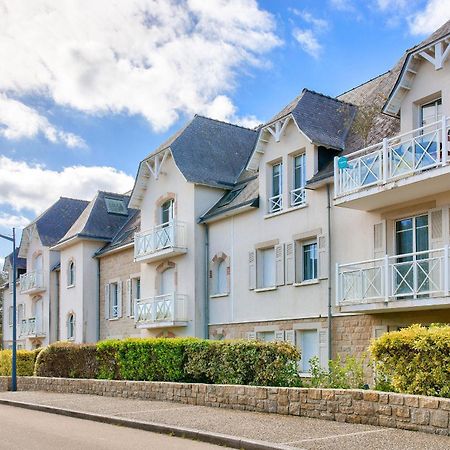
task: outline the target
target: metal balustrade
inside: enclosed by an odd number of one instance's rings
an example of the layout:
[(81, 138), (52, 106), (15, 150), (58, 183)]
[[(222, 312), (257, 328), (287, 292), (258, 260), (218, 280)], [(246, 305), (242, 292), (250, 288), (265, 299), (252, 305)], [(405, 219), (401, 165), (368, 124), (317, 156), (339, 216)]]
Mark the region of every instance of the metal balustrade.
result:
[(186, 249), (186, 224), (183, 222), (172, 220), (172, 221), (156, 226), (149, 230), (144, 232), (135, 233), (134, 250), (135, 259), (140, 260), (153, 255), (157, 255), (158, 253), (172, 249)]
[(26, 319), (22, 319), (20, 326), (19, 336), (25, 336), (23, 337), (30, 336), (43, 336), (44, 334), (42, 327), (42, 323), (38, 322), (35, 317), (31, 317), (33, 318)]
[(274, 213), (282, 210), (283, 204), (282, 200), (282, 196), (281, 194), (269, 198), (269, 213)]
[(291, 190), (290, 195), (290, 205), (293, 206), (298, 206), (304, 204), (305, 202), (306, 197), (305, 192), (305, 188), (301, 187), (296, 189)]
[(334, 171), (335, 198), (360, 191), (374, 185), (380, 185), (416, 174), (428, 169), (444, 166), (450, 163), (449, 150), (450, 152), (450, 118), (444, 116), (441, 120), (436, 122), (389, 139), (385, 139), (381, 142), (345, 156), (344, 167), (339, 167), (339, 157), (335, 157)]
[(160, 323), (175, 322), (187, 322), (187, 296), (185, 295), (174, 293), (165, 294), (145, 299), (136, 300), (135, 305), (135, 322), (139, 325), (152, 325)]
[(347, 304), (357, 304), (406, 299), (419, 299), (423, 298), (449, 295), (449, 246), (443, 248), (392, 256), (346, 264), (338, 264), (336, 268), (337, 291), (337, 304), (341, 306)]
[(28, 291), (32, 291), (35, 292), (40, 290), (44, 290), (43, 273), (39, 271), (32, 272), (28, 272), (20, 276), (20, 293), (24, 293)]

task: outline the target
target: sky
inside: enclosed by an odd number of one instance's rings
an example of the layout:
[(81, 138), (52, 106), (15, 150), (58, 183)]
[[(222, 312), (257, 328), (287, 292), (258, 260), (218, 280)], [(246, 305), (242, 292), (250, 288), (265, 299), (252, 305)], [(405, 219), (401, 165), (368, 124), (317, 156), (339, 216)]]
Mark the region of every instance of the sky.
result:
[[(298, 95), (304, 87), (335, 96), (390, 69), (406, 50), (422, 40), (450, 18), (450, 0), (94, 0), (0, 0), (0, 229), (0, 233), (9, 234), (12, 227), (22, 228), (61, 196), (91, 200), (98, 189), (124, 193), (132, 188), (139, 162), (196, 113), (250, 127), (263, 123)], [(3, 256), (10, 252), (10, 243), (0, 240), (0, 268)]]

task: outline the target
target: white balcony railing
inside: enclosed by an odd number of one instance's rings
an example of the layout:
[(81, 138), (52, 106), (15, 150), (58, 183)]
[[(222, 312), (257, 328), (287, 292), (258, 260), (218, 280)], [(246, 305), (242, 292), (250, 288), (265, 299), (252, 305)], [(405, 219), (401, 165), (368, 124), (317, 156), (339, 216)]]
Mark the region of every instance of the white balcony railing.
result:
[(443, 248), (392, 256), (346, 264), (337, 264), (336, 275), (337, 284), (336, 289), (338, 306), (343, 306), (349, 304), (358, 304), (407, 299), (419, 299), (449, 295), (449, 246)]
[(157, 254), (165, 250), (176, 249), (186, 249), (186, 223), (174, 220), (173, 220), (168, 223), (156, 226), (147, 231), (136, 233), (135, 236), (134, 247), (135, 259), (138, 260)]
[(269, 198), (269, 203), (268, 207), (269, 209), (269, 213), (274, 213), (282, 210), (283, 204), (282, 200), (282, 196), (281, 194)]
[(175, 293), (171, 293), (153, 297), (148, 299), (144, 299), (136, 300), (135, 305), (135, 322), (139, 325), (156, 325), (160, 323), (174, 323), (187, 322), (187, 296), (185, 295)]
[(444, 116), (439, 121), (389, 139), (385, 138), (382, 142), (363, 149), (340, 158), (335, 157), (334, 174), (335, 198), (363, 190), (374, 185), (380, 185), (416, 174), (428, 169), (450, 164), (450, 145), (449, 140), (450, 134), (450, 118)]
[(20, 326), (20, 336), (43, 336), (44, 334), (42, 327), (42, 324), (36, 321), (36, 318), (32, 318), (26, 319), (22, 319)]
[(305, 192), (305, 188), (301, 187), (296, 189), (291, 190), (290, 195), (290, 205), (293, 206), (298, 206), (304, 204), (305, 202), (306, 197)]
[(29, 291), (35, 291), (44, 289), (43, 277), (43, 273), (39, 271), (33, 271), (35, 272), (30, 272), (20, 275), (20, 292), (23, 293)]

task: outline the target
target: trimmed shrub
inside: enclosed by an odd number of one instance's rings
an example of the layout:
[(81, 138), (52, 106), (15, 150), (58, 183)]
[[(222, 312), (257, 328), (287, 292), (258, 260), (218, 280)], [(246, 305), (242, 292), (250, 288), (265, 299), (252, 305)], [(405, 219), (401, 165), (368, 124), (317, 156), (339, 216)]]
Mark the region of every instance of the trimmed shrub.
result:
[[(17, 376), (33, 376), (34, 372), (35, 362), (37, 357), (42, 349), (35, 350), (17, 350)], [(10, 376), (12, 369), (12, 350), (2, 350), (0, 353), (0, 376)]]
[(399, 331), (386, 333), (371, 343), (370, 350), (375, 363), (377, 387), (384, 389), (389, 388), (394, 391), (421, 395), (450, 397), (450, 326), (434, 324), (428, 328), (416, 324)]
[(134, 380), (151, 381), (200, 382), (219, 384), (241, 384), (283, 386), (296, 386), (300, 384), (296, 364), (300, 356), (297, 350), (288, 343), (267, 343), (255, 341), (214, 341), (191, 338), (157, 339), (133, 339), (101, 341), (96, 345), (53, 344), (46, 348), (39, 357), (36, 366), (36, 375), (43, 376)]
[(97, 348), (95, 344), (76, 344), (60, 342), (48, 346), (41, 351), (36, 361), (35, 372), (35, 376), (74, 378), (98, 378)]

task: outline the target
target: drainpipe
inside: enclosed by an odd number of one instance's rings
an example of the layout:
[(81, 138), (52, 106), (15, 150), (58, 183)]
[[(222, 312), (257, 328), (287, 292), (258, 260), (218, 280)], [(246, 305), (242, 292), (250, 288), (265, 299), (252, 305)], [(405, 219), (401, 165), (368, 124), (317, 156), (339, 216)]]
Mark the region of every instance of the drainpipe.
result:
[(100, 291), (101, 287), (100, 282), (100, 258), (97, 257), (97, 286), (96, 317), (97, 321), (96, 326), (96, 341), (100, 341)]
[(59, 318), (60, 310), (60, 271), (56, 270), (55, 272), (56, 282), (56, 300), (55, 304), (56, 310), (55, 314), (56, 320), (56, 341), (60, 341), (60, 316)]
[(328, 237), (327, 241), (328, 249), (328, 312), (327, 316), (328, 328), (328, 354), (330, 360), (332, 357), (332, 289), (331, 276), (332, 272), (331, 267), (332, 258), (331, 251), (331, 199), (330, 184), (327, 184), (327, 233)]
[(205, 293), (205, 297), (204, 314), (205, 326), (204, 333), (207, 340), (209, 337), (209, 228), (207, 223), (204, 223), (205, 231), (205, 281), (204, 285)]

